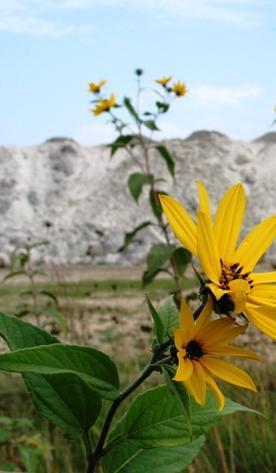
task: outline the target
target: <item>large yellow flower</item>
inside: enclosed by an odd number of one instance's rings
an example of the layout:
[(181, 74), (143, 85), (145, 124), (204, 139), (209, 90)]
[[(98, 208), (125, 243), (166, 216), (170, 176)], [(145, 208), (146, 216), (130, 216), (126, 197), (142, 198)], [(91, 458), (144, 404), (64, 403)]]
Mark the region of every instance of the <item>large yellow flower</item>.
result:
[(155, 80), (155, 82), (163, 86), (164, 87), (166, 87), (171, 80), (173, 78), (170, 76), (165, 76), (160, 79)]
[(204, 406), (206, 393), (206, 385), (208, 385), (216, 396), (219, 406), (219, 410), (222, 410), (224, 406), (224, 397), (213, 376), (217, 377), (234, 385), (256, 391), (256, 386), (248, 374), (228, 361), (220, 359), (221, 356), (234, 356), (258, 359), (257, 355), (252, 351), (233, 346), (229, 344), (235, 337), (243, 332), (245, 328), (234, 324), (232, 319), (228, 317), (223, 319), (211, 320), (212, 306), (210, 296), (199, 318), (195, 322), (190, 308), (184, 299), (181, 303), (180, 322), (180, 328), (174, 331), (174, 341), (177, 353), (178, 366), (174, 379), (176, 381), (183, 382), (190, 393), (199, 404)]
[(102, 99), (98, 101), (95, 107), (91, 110), (95, 116), (100, 115), (101, 113), (109, 111), (110, 109), (116, 105), (116, 97), (113, 93), (108, 99)]
[(99, 83), (90, 82), (88, 86), (89, 88), (89, 92), (96, 94), (98, 94), (101, 90), (101, 89), (106, 83), (105, 79), (98, 82)]
[(178, 201), (169, 196), (159, 195), (163, 209), (176, 236), (184, 246), (199, 258), (202, 267), (208, 279), (206, 285), (212, 293), (217, 301), (220, 312), (230, 315), (243, 313), (264, 333), (276, 338), (276, 272), (262, 273), (254, 273), (254, 267), (273, 242), (276, 236), (276, 215), (267, 218), (258, 225), (237, 245), (239, 234), (245, 211), (246, 198), (242, 184), (235, 185), (226, 192), (219, 203), (214, 220), (212, 219), (207, 191), (201, 182), (197, 181), (200, 203), (196, 223)]

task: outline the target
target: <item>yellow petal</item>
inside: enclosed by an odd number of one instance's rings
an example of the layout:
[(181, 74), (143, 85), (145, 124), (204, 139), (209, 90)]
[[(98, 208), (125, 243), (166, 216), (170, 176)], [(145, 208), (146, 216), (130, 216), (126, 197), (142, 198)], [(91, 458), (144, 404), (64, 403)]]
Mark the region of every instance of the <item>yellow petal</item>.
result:
[(276, 272), (269, 272), (267, 273), (252, 273), (250, 276), (253, 281), (254, 285), (256, 285), (266, 283), (276, 283)]
[(219, 411), (222, 411), (224, 407), (225, 403), (225, 399), (222, 393), (214, 379), (213, 379), (209, 373), (209, 372), (204, 366), (204, 374), (206, 382), (209, 386), (213, 392), (218, 402), (219, 407)]
[(245, 307), (247, 295), (250, 291), (250, 287), (249, 283), (245, 280), (241, 279), (238, 279), (230, 281), (229, 285), (230, 289), (230, 295), (231, 299), (234, 304), (235, 308), (234, 313), (239, 314), (243, 312)]
[(182, 330), (184, 335), (184, 339), (187, 344), (194, 336), (195, 326), (195, 324), (193, 316), (191, 309), (184, 298), (181, 300), (180, 319), (180, 327)]
[(247, 303), (245, 309), (245, 313), (254, 325), (261, 331), (275, 339), (276, 339), (276, 309), (274, 308), (270, 310), (266, 307), (259, 307), (252, 304)]
[(260, 360), (259, 356), (254, 352), (250, 350), (245, 349), (233, 346), (217, 346), (212, 349), (208, 349), (208, 355), (229, 356), (233, 356), (244, 357), (256, 360)]
[(209, 279), (213, 282), (218, 284), (221, 271), (221, 268), (219, 255), (214, 239), (213, 230), (210, 222), (206, 214), (202, 212), (198, 212), (198, 256), (202, 267), (205, 273)]
[(200, 180), (196, 180), (196, 184), (198, 189), (199, 195), (199, 208), (198, 210), (206, 214), (210, 220), (212, 220), (211, 215), (211, 210), (210, 206), (209, 197), (206, 189), (204, 185)]
[(174, 233), (179, 240), (192, 254), (197, 255), (197, 232), (196, 225), (188, 213), (184, 208), (178, 201), (171, 197), (163, 194), (159, 194), (159, 198), (164, 212)]
[(205, 402), (206, 394), (206, 383), (204, 373), (202, 368), (200, 364), (201, 363), (194, 360), (193, 361), (193, 369), (194, 367), (193, 373), (190, 379), (189, 378), (189, 382), (192, 387), (192, 392), (197, 402), (202, 406), (204, 406)]
[(218, 206), (215, 218), (214, 227), (214, 232), (219, 252), (220, 255), (224, 262), (228, 263), (232, 260), (234, 253), (245, 211), (246, 201), (245, 193), (242, 184), (239, 183), (228, 190), (222, 198)]
[(243, 268), (243, 272), (251, 272), (260, 258), (261, 258), (271, 245), (276, 236), (276, 216), (271, 216), (263, 221), (252, 230), (248, 235), (242, 242), (236, 251), (232, 261), (239, 262)]
[(246, 330), (248, 325), (238, 326), (233, 323), (234, 324), (227, 326), (229, 327), (222, 327), (222, 329), (215, 334), (213, 334), (211, 338), (209, 337), (208, 336), (207, 341), (204, 341), (203, 346), (203, 351), (207, 353), (215, 347), (221, 347), (226, 345), (230, 342), (235, 338), (241, 334)]
[(275, 306), (276, 304), (276, 285), (268, 284), (259, 284), (255, 286), (254, 286), (247, 298), (248, 302), (252, 303), (258, 306), (262, 306), (266, 305), (271, 306)]
[(206, 286), (207, 287), (211, 290), (214, 295), (216, 299), (216, 300), (220, 300), (222, 296), (229, 293), (229, 290), (225, 290), (220, 287), (216, 284), (212, 283), (207, 283)]
[(180, 352), (177, 354), (179, 362), (176, 373), (173, 379), (174, 381), (178, 382), (182, 382), (186, 381), (192, 376), (193, 372), (193, 364), (189, 358), (184, 359)]
[(226, 317), (228, 318), (219, 319), (211, 321), (207, 326), (205, 326), (204, 332), (201, 332), (200, 337), (200, 342), (201, 340), (204, 344), (210, 344), (215, 342), (216, 343), (218, 338), (222, 343), (224, 334), (225, 333), (227, 334), (226, 330), (233, 327), (233, 321), (230, 317)]
[(257, 390), (255, 385), (253, 381), (249, 375), (244, 371), (225, 360), (217, 359), (210, 356), (203, 356), (201, 359), (201, 363), (205, 366), (216, 376), (232, 384), (248, 389), (252, 390), (256, 392)]
[(185, 332), (184, 330), (179, 328), (175, 330), (173, 336), (174, 334), (174, 342), (177, 349), (178, 350), (182, 350), (186, 343), (185, 342)]
[(195, 335), (195, 337), (200, 334), (200, 333), (203, 329), (203, 332), (205, 327), (210, 322), (211, 316), (213, 310), (213, 306), (212, 299), (209, 295), (206, 303), (199, 317), (196, 322), (195, 331), (194, 337)]

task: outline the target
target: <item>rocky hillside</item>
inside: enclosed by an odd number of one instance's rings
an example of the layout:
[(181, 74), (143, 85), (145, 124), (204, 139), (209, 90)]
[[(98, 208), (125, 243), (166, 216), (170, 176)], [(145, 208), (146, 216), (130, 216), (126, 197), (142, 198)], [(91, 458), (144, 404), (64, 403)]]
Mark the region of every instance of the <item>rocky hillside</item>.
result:
[[(51, 245), (36, 256), (49, 262), (70, 264), (81, 263), (132, 263), (143, 260), (151, 241), (162, 238), (150, 227), (141, 232), (135, 242), (122, 254), (117, 251), (122, 243), (124, 231), (128, 231), (149, 217), (146, 195), (142, 196), (138, 207), (130, 196), (126, 186), (128, 173), (138, 170), (133, 162), (123, 153), (118, 153), (111, 161), (107, 147), (82, 147), (72, 140), (63, 138), (49, 140), (41, 145), (18, 149), (0, 147), (0, 210), (1, 214), (0, 247), (0, 259), (4, 262), (15, 246), (27, 241), (49, 240)], [(276, 212), (276, 133), (270, 133), (251, 142), (235, 141), (217, 132), (197, 131), (185, 140), (174, 139), (166, 142), (176, 160), (176, 184), (168, 176), (162, 161), (152, 149), (151, 161), (157, 173), (167, 178), (167, 185), (162, 188), (182, 200), (190, 211), (196, 211), (197, 201), (194, 180), (200, 177), (207, 185), (214, 202), (219, 198), (228, 186), (239, 181), (244, 182), (249, 197), (246, 229), (255, 224), (262, 218)], [(276, 245), (268, 256), (276, 261)]]

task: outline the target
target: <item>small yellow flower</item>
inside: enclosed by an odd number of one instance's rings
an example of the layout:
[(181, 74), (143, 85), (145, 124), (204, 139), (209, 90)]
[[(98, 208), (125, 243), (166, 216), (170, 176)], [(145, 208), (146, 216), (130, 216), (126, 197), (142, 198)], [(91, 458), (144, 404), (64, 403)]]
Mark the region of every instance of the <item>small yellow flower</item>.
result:
[(196, 223), (180, 203), (171, 197), (166, 195), (159, 196), (164, 212), (176, 236), (187, 249), (194, 255), (198, 257), (207, 278), (206, 289), (211, 292), (221, 313), (233, 316), (243, 313), (258, 329), (276, 339), (276, 272), (260, 273), (254, 272), (255, 266), (276, 238), (276, 215), (269, 216), (259, 224), (237, 245), (240, 231), (245, 212), (246, 200), (244, 189), (241, 183), (230, 188), (223, 196), (218, 206), (214, 219), (212, 218), (208, 194), (202, 182), (197, 181), (200, 201)]
[(163, 86), (164, 87), (166, 87), (171, 80), (173, 78), (170, 76), (165, 76), (159, 79), (155, 80), (155, 82)]
[(91, 110), (94, 115), (96, 116), (102, 114), (103, 112), (107, 112), (113, 107), (116, 105), (116, 96), (113, 94), (112, 93), (108, 99), (103, 99), (99, 100), (95, 107)]
[(180, 97), (181, 96), (185, 96), (187, 93), (187, 85), (186, 87), (185, 83), (178, 81), (179, 82), (175, 82), (172, 87), (172, 92), (174, 92), (176, 96)]
[(104, 80), (102, 80), (97, 83), (91, 82), (89, 84), (89, 92), (93, 93), (94, 94), (98, 94), (101, 90), (101, 89), (106, 83), (106, 81)]
[(248, 389), (256, 392), (256, 386), (248, 374), (228, 361), (220, 359), (221, 356), (233, 356), (249, 358), (258, 360), (258, 356), (252, 351), (237, 347), (229, 344), (235, 337), (243, 332), (245, 328), (234, 324), (231, 318), (211, 320), (212, 306), (210, 296), (199, 318), (195, 322), (190, 308), (184, 299), (181, 301), (180, 322), (180, 328), (176, 329), (174, 333), (174, 341), (177, 354), (177, 368), (174, 381), (183, 382), (189, 392), (194, 398), (196, 402), (202, 406), (205, 406), (206, 388), (207, 384), (217, 399), (220, 411), (224, 408), (225, 400), (222, 393), (213, 377), (217, 377), (234, 385)]

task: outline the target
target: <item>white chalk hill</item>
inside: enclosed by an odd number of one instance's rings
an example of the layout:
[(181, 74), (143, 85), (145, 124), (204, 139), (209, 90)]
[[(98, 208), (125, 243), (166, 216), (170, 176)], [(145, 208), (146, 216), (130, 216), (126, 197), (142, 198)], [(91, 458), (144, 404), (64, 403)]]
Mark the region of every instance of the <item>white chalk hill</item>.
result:
[[(131, 230), (140, 223), (150, 218), (146, 187), (137, 206), (127, 188), (128, 175), (139, 170), (127, 155), (120, 151), (110, 160), (110, 150), (104, 146), (82, 147), (74, 141), (66, 138), (55, 138), (37, 146), (22, 148), (0, 147), (0, 206), (1, 222), (0, 231), (1, 259), (5, 261), (15, 246), (27, 241), (50, 240), (50, 246), (46, 249), (37, 250), (37, 258), (58, 264), (95, 263), (120, 263), (129, 264), (143, 260), (148, 249), (153, 242), (163, 240), (154, 227), (147, 227), (138, 234), (135, 240), (124, 253), (117, 253), (123, 241), (124, 232)], [(245, 231), (263, 218), (276, 212), (276, 133), (269, 133), (251, 142), (233, 140), (217, 132), (197, 131), (184, 140), (174, 139), (165, 142), (176, 161), (176, 183), (169, 177), (164, 162), (152, 147), (151, 162), (155, 172), (161, 177), (166, 177), (167, 183), (162, 183), (162, 188), (182, 201), (190, 212), (196, 212), (197, 198), (194, 181), (199, 178), (207, 185), (214, 203), (219, 199), (227, 187), (239, 181), (244, 183), (248, 196), (248, 204)], [(270, 259), (276, 260), (276, 247), (270, 251)]]

